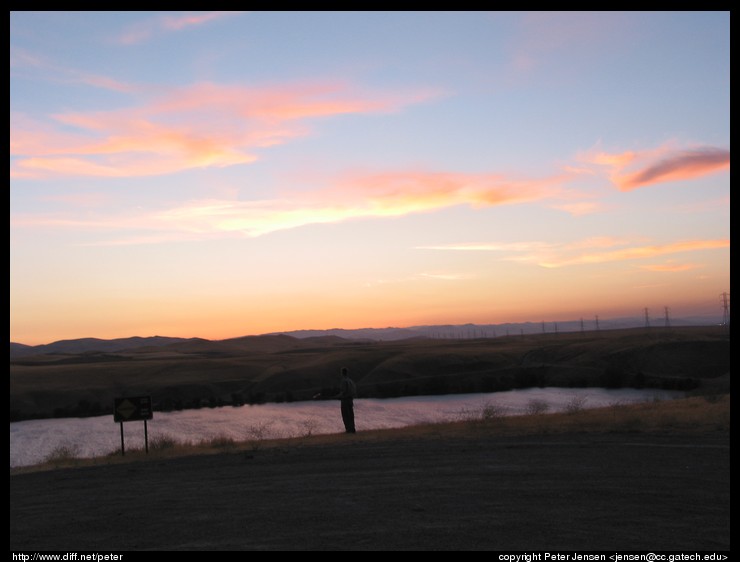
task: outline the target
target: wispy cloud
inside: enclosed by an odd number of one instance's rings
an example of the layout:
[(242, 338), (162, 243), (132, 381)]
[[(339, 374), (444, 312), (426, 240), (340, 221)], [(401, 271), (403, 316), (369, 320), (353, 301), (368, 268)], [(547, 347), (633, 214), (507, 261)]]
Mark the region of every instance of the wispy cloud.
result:
[(129, 26), (116, 38), (116, 42), (125, 45), (133, 45), (145, 42), (158, 34), (176, 31), (198, 26), (217, 20), (246, 13), (242, 11), (212, 11), (210, 12), (186, 12), (178, 15), (168, 14), (146, 19)]
[[(378, 111), (396, 106), (396, 98), (353, 97), (344, 90), (322, 86), (261, 91), (204, 84), (165, 96), (141, 108), (114, 112), (78, 113), (57, 116), (58, 123), (78, 128), (88, 134), (72, 138), (56, 129), (34, 131), (32, 126), (23, 126), (11, 141), (11, 152), (39, 152), (36, 156), (20, 159), (11, 165), (11, 173), (86, 174), (104, 176), (168, 173), (196, 166), (225, 166), (254, 161), (256, 149), (279, 143), (306, 132), (306, 119), (348, 112)], [(572, 170), (542, 178), (525, 179), (498, 174), (472, 174), (418, 170), (377, 173), (346, 173), (339, 177), (322, 179), (323, 188), (311, 191), (286, 191), (271, 199), (244, 201), (234, 197), (192, 200), (138, 217), (110, 217), (100, 222), (116, 225), (130, 234), (122, 237), (137, 243), (157, 241), (158, 236), (140, 236), (141, 232), (169, 233), (164, 239), (173, 240), (179, 232), (185, 237), (244, 236), (253, 237), (314, 224), (326, 224), (358, 219), (396, 217), (460, 206), (476, 209), (510, 204), (541, 203), (579, 215), (601, 208), (589, 195), (568, 188), (568, 184), (581, 173)], [(507, 259), (553, 267), (641, 258), (690, 249), (689, 245), (643, 246), (610, 238), (588, 239), (565, 247), (539, 242), (512, 244), (472, 244), (426, 247), (430, 249), (508, 252)], [(597, 153), (591, 160), (600, 166), (624, 166), (635, 160), (635, 155)], [(28, 217), (12, 217), (13, 225), (27, 225), (35, 219)], [(131, 237), (131, 225), (139, 232)]]
[(585, 12), (535, 11), (523, 13), (518, 20), (509, 49), (510, 53), (510, 65), (518, 74), (532, 74), (555, 57), (567, 55), (571, 65), (596, 64), (604, 59), (598, 55), (606, 49), (613, 51), (619, 39), (631, 33), (634, 27), (625, 13), (605, 12)]
[(420, 172), (398, 172), (373, 175), (350, 175), (337, 180), (332, 187), (306, 194), (297, 194), (274, 200), (250, 202), (218, 201), (194, 201), (161, 214), (160, 219), (171, 224), (173, 228), (194, 229), (205, 231), (239, 232), (248, 236), (258, 236), (273, 232), (312, 224), (333, 223), (352, 219), (402, 216), (413, 213), (428, 212), (458, 205), (478, 207), (527, 202), (546, 198), (556, 192), (557, 179), (523, 182), (512, 181), (497, 175), (455, 174)]
[(359, 202), (373, 214), (384, 215), (396, 215), (431, 210), (458, 205), (465, 205), (476, 208), (537, 201), (558, 196), (561, 192), (561, 184), (568, 178), (558, 175), (535, 179), (510, 178), (502, 174), (473, 174), (426, 171), (422, 170), (367, 174), (352, 174), (339, 179), (336, 185), (315, 195), (319, 200), (338, 201), (348, 198)]
[(530, 253), (536, 251), (546, 250), (552, 247), (551, 243), (532, 241), (530, 242), (504, 243), (463, 243), (419, 246), (415, 249), (453, 251), (486, 252), (499, 252)]
[(634, 172), (615, 177), (615, 181), (622, 191), (626, 191), (658, 183), (669, 181), (678, 181), (696, 178), (713, 172), (730, 168), (730, 151), (712, 147), (704, 147), (693, 150), (686, 150), (671, 154), (656, 162), (649, 163), (644, 167)]
[(705, 146), (681, 149), (669, 145), (652, 150), (639, 152), (631, 151), (620, 153), (593, 152), (581, 155), (581, 159), (590, 163), (606, 167), (610, 180), (622, 191), (629, 191), (659, 183), (688, 180), (730, 168), (730, 151), (722, 148)]
[[(539, 241), (512, 243), (485, 243), (455, 244), (419, 247), (419, 249), (427, 249), (457, 251), (479, 251), (508, 253), (503, 259), (514, 261), (535, 263), (541, 267), (554, 268), (569, 266), (647, 259), (680, 253), (725, 248), (730, 246), (730, 240), (689, 240), (663, 244), (653, 244), (633, 243), (622, 240), (605, 237), (587, 239), (568, 244), (555, 244)], [(673, 264), (661, 266), (648, 266), (657, 271), (684, 271), (684, 266)]]
[(557, 204), (553, 204), (552, 207), (563, 211), (575, 216), (582, 216), (601, 212), (604, 210), (604, 206), (601, 202), (587, 201), (581, 201), (579, 202)]
[(688, 271), (702, 267), (701, 265), (693, 263), (679, 263), (669, 262), (671, 263), (657, 264), (652, 264), (640, 266), (640, 268), (649, 271), (670, 273)]
[(438, 281), (442, 283), (464, 281), (474, 279), (474, 275), (469, 274), (445, 272), (422, 272), (414, 274), (400, 277), (375, 279), (364, 283), (364, 286), (370, 288), (382, 286), (402, 284), (415, 283), (420, 281), (425, 282), (434, 283)]
[[(559, 178), (525, 181), (514, 181), (498, 175), (433, 173), (417, 171), (362, 175), (354, 174), (333, 180), (330, 186), (313, 192), (286, 194), (280, 198), (248, 201), (229, 199), (210, 199), (192, 200), (170, 208), (133, 216), (115, 215), (88, 220), (87, 226), (112, 232), (119, 229), (128, 233), (124, 239), (154, 241), (158, 236), (130, 236), (132, 231), (182, 233), (184, 239), (200, 236), (207, 238), (215, 236), (244, 236), (253, 237), (308, 225), (335, 223), (355, 219), (394, 217), (415, 213), (430, 212), (453, 206), (466, 205), (474, 208), (539, 201), (557, 195)], [(85, 221), (61, 216), (41, 216), (17, 215), (11, 218), (11, 224), (18, 227), (62, 227), (85, 228)]]
[(434, 273), (430, 272), (428, 273), (420, 273), (419, 276), (423, 278), (445, 281), (457, 281), (469, 279), (470, 275), (463, 274), (457, 273)]
[(47, 82), (74, 84), (82, 84), (100, 89), (124, 93), (133, 93), (141, 89), (137, 85), (121, 81), (109, 76), (85, 72), (59, 64), (58, 62), (49, 60), (45, 57), (37, 56), (22, 49), (12, 48), (10, 52), (10, 62), (11, 72), (15, 73), (32, 70), (40, 74), (39, 78)]
[(308, 120), (345, 114), (390, 111), (434, 96), (434, 92), (417, 92), (408, 94), (358, 93), (343, 83), (305, 83), (255, 88), (202, 83), (188, 87), (169, 90), (134, 107), (105, 111), (71, 112), (52, 115), (42, 120), (11, 114), (11, 178), (48, 178), (58, 176), (84, 176), (123, 177), (168, 174), (194, 168), (231, 166), (256, 161), (258, 149), (282, 143), (310, 132)]
[(609, 251), (583, 253), (571, 256), (560, 256), (553, 259), (539, 261), (539, 265), (550, 268), (562, 267), (571, 265), (594, 264), (631, 260), (645, 259), (678, 253), (726, 248), (730, 246), (729, 240), (690, 240), (670, 243), (669, 244), (639, 245), (621, 248)]

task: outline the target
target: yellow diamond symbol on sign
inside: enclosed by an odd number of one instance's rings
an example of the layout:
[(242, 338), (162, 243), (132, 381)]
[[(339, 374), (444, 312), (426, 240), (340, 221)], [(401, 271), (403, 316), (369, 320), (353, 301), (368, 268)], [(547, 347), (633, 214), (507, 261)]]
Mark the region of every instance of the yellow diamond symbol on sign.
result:
[(137, 409), (137, 408), (133, 403), (128, 400), (125, 400), (118, 406), (117, 411), (121, 416), (125, 418), (129, 418)]

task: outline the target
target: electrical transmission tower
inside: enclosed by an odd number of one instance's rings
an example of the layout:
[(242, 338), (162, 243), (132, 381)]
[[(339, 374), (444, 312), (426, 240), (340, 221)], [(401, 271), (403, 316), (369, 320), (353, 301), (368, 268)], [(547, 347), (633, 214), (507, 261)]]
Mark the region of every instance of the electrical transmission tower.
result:
[(727, 327), (730, 323), (730, 294), (724, 291), (720, 296), (723, 308), (723, 316), (722, 325)]
[(665, 315), (665, 326), (667, 329), (670, 325), (669, 318), (669, 309), (666, 305), (666, 307), (664, 307)]

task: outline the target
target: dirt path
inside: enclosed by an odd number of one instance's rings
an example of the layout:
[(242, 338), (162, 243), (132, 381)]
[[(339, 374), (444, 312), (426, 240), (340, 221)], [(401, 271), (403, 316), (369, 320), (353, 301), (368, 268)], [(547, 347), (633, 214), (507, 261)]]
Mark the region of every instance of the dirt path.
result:
[(10, 551), (235, 550), (610, 550), (730, 551), (730, 453), (728, 432), (707, 435), (621, 434), (565, 434), (545, 436), (363, 441), (347, 436), (344, 443), (264, 450), (12, 475), (10, 479)]

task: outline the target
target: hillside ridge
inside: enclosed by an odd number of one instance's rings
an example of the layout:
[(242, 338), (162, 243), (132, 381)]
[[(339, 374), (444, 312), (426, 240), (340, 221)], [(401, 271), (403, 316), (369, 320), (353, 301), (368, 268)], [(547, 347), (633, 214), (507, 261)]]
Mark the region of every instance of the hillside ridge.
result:
[(309, 400), (316, 396), (336, 396), (340, 369), (347, 366), (358, 386), (359, 397), (367, 398), (490, 392), (546, 386), (562, 387), (649, 388), (709, 393), (729, 386), (729, 331), (722, 327), (674, 327), (543, 334), (489, 338), (463, 339), (413, 338), (389, 341), (351, 340), (334, 336), (299, 338), (285, 335), (253, 336), (216, 341), (197, 339), (111, 352), (60, 353), (20, 357), (10, 361), (10, 421), (49, 417), (80, 417), (110, 413), (115, 397), (150, 395), (155, 408), (162, 411), (206, 407)]

